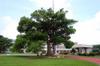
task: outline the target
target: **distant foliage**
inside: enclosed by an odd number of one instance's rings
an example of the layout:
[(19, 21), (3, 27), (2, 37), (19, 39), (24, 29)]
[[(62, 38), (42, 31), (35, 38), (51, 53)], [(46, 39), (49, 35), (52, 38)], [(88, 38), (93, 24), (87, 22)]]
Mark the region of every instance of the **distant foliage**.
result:
[(6, 53), (6, 52), (10, 47), (12, 44), (12, 40), (1, 35), (0, 36), (0, 53)]
[(99, 45), (94, 45), (93, 48), (93, 52), (99, 52), (100, 54), (100, 45), (98, 44)]

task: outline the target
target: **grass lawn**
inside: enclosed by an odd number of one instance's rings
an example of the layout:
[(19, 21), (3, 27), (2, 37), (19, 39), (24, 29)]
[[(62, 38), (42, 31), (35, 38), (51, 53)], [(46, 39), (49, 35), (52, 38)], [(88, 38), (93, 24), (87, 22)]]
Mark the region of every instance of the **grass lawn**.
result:
[(44, 58), (30, 57), (19, 57), (5, 56), (0, 56), (0, 66), (99, 66), (97, 65), (96, 64), (84, 61), (75, 60), (69, 59), (65, 58), (67, 59), (59, 59), (55, 58), (57, 59)]
[(93, 56), (99, 58), (100, 58), (100, 55), (96, 55), (98, 56)]

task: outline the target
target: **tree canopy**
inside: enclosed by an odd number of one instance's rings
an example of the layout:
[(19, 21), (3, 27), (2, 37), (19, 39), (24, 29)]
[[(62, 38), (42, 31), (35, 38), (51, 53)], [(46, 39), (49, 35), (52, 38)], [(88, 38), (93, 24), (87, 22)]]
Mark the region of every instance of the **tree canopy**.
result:
[[(17, 28), (20, 33), (25, 35), (27, 39), (27, 41), (33, 42), (37, 41), (41, 41), (39, 40), (47, 42), (47, 55), (50, 56), (54, 54), (52, 51), (52, 50), (54, 46), (54, 45), (62, 43), (65, 43), (66, 40), (67, 42), (70, 38), (70, 34), (76, 33), (75, 32), (76, 30), (74, 29), (72, 25), (75, 23), (76, 23), (76, 21), (72, 19), (68, 19), (66, 16), (67, 11), (65, 11), (62, 9), (61, 9), (58, 11), (54, 12), (53, 9), (50, 8), (46, 10), (42, 8), (38, 10), (35, 10), (32, 14), (31, 12), (31, 17), (24, 17), (26, 16), (21, 17), (18, 28)], [(34, 44), (36, 43), (31, 43)]]

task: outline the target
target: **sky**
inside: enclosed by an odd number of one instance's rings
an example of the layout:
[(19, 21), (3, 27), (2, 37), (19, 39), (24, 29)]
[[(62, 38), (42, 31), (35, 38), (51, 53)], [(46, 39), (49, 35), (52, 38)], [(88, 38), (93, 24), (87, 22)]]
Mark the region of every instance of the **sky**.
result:
[[(67, 18), (76, 20), (78, 21), (77, 23), (73, 25), (76, 30), (76, 33), (72, 35), (71, 36), (71, 40), (74, 42), (76, 42), (80, 44), (92, 45), (95, 44), (100, 44), (100, 17), (99, 19), (100, 15), (100, 0), (54, 0), (54, 10), (56, 11), (62, 8), (64, 8), (64, 10), (68, 10), (68, 13), (66, 15)], [(16, 39), (16, 36), (20, 33), (17, 30), (18, 22), (19, 24), (20, 17), (25, 16), (30, 17), (30, 15), (33, 11), (38, 9), (43, 8), (47, 9), (51, 7), (52, 9), (52, 0), (0, 0), (0, 35), (2, 35), (9, 38), (14, 39)]]

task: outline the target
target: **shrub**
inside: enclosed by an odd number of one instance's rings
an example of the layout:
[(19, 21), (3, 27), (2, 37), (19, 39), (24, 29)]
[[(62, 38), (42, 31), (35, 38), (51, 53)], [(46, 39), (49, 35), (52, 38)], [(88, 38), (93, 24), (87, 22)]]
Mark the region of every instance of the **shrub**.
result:
[(96, 54), (92, 52), (90, 53), (78, 53), (79, 56), (95, 56)]

